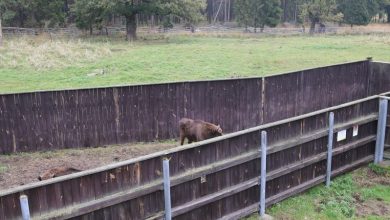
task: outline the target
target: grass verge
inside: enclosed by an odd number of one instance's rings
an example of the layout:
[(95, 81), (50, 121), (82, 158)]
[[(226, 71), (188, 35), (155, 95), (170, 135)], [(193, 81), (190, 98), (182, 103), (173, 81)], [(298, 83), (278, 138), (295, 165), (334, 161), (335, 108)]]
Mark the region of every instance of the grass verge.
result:
[[(369, 167), (361, 168), (351, 173), (338, 177), (333, 180), (330, 189), (322, 185), (316, 186), (305, 193), (285, 200), (267, 209), (267, 213), (278, 219), (321, 219), (325, 220), (338, 219), (390, 219), (390, 173), (389, 168), (385, 168), (370, 164)], [(250, 220), (258, 219), (258, 215), (253, 215), (245, 219)]]

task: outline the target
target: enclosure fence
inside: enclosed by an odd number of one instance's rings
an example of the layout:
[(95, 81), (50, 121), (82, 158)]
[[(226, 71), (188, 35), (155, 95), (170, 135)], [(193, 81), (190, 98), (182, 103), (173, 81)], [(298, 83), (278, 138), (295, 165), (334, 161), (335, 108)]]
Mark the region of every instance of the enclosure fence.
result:
[[(28, 197), (29, 213), (33, 219), (162, 219), (167, 214), (177, 219), (236, 219), (259, 210), (260, 195), (264, 197), (266, 207), (327, 180), (331, 176), (338, 175), (375, 160), (380, 161), (385, 147), (389, 146), (389, 132), (385, 104), (390, 88), (390, 65), (386, 63), (375, 63), (368, 60), (307, 70), (270, 77), (130, 86), (106, 88), (11, 94), (0, 95), (0, 140), (2, 152), (29, 151), (69, 146), (95, 146), (100, 144), (142, 139), (147, 140), (176, 136), (177, 117), (184, 116), (195, 118), (217, 119), (230, 134), (90, 170), (6, 190), (0, 191), (0, 219), (20, 219), (25, 202)], [(267, 133), (266, 157), (260, 157), (260, 134), (263, 130)], [(259, 180), (262, 168), (260, 160), (265, 158), (267, 166), (263, 166), (265, 193), (260, 193)], [(163, 161), (169, 161), (169, 176), (163, 168)], [(20, 204), (20, 195), (24, 200)]]
[[(331, 155), (331, 168), (327, 174), (334, 176), (341, 174), (374, 160), (376, 150), (381, 148), (377, 138), (379, 128), (378, 118), (384, 117), (379, 115), (379, 95), (366, 98), (325, 109), (263, 125), (200, 142), (187, 145), (95, 169), (81, 172), (0, 192), (0, 219), (18, 219), (22, 215), (19, 200), (20, 195), (26, 195), (29, 200), (31, 217), (37, 219), (161, 219), (166, 215), (164, 199), (163, 162), (169, 160), (169, 191), (171, 204), (170, 215), (175, 219), (234, 219), (247, 215), (258, 210), (260, 198), (259, 179), (261, 170), (260, 131), (267, 132), (265, 205), (268, 206), (305, 190), (326, 180), (329, 155)], [(334, 113), (334, 126), (331, 133), (329, 126), (329, 117)], [(329, 144), (328, 139), (330, 133), (335, 135)]]
[[(300, 35), (310, 34), (310, 28), (302, 26), (300, 27), (295, 27), (275, 28), (265, 27), (261, 32), (259, 27), (256, 30), (252, 27), (244, 28), (246, 27), (232, 27), (221, 25), (207, 25), (205, 26), (200, 26), (195, 28), (195, 34), (235, 34), (256, 36), (257, 35), (273, 35), (277, 36)], [(2, 29), (5, 36), (10, 37), (27, 36), (31, 36), (43, 34), (46, 34), (55, 39), (58, 38), (69, 37), (74, 38), (89, 35), (89, 31), (82, 30), (75, 28), (30, 28), (8, 27), (3, 27)], [(385, 25), (381, 26), (373, 27), (354, 27), (356, 28), (334, 26), (316, 27), (313, 33), (320, 34), (381, 34), (390, 33), (390, 28)], [(194, 34), (190, 27), (179, 26), (175, 26), (172, 28), (166, 28), (157, 25), (155, 26), (141, 26), (137, 28), (137, 33), (140, 35), (150, 35), (152, 36), (158, 34)], [(92, 31), (93, 35), (110, 36), (124, 36), (126, 32), (126, 26), (107, 26)]]

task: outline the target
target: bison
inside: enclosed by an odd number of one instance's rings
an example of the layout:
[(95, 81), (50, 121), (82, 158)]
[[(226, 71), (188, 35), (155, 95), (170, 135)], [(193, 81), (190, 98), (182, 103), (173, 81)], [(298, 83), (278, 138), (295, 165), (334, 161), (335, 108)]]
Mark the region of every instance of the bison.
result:
[(179, 122), (180, 136), (181, 145), (185, 144), (184, 143), (185, 138), (187, 138), (189, 143), (200, 141), (219, 136), (223, 135), (221, 127), (219, 125), (215, 125), (201, 120), (194, 120), (186, 118), (182, 118)]
[(63, 167), (59, 167), (48, 170), (44, 172), (40, 175), (38, 176), (38, 180), (40, 181), (49, 179), (53, 178), (70, 174), (81, 171), (81, 170), (76, 169), (71, 167), (61, 166)]

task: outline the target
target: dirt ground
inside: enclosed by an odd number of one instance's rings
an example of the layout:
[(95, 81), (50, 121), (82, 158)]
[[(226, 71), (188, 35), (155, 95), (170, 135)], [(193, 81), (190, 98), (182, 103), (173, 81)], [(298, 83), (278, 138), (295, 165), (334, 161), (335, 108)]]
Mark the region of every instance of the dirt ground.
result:
[[(362, 199), (360, 194), (356, 193), (353, 196), (355, 200), (356, 206), (356, 216), (359, 218), (365, 218), (369, 216), (380, 216), (385, 218), (383, 219), (390, 219), (390, 204), (382, 199), (370, 199), (365, 201)], [(380, 184), (378, 185), (390, 186), (390, 177), (385, 175), (379, 175), (374, 172), (369, 168), (365, 167), (360, 169), (361, 170), (354, 171), (354, 178), (356, 182), (359, 187), (370, 187)], [(360, 175), (357, 173), (361, 172)], [(366, 175), (361, 175), (363, 173)]]
[(72, 149), (52, 151), (32, 153), (21, 153), (10, 155), (0, 155), (0, 190), (3, 190), (22, 185), (38, 181), (37, 177), (43, 172), (56, 167), (66, 166), (81, 170), (85, 170), (117, 162), (126, 160), (166, 149), (172, 148), (178, 145), (176, 142), (171, 141), (169, 142), (164, 142), (142, 143), (119, 145), (85, 149)]

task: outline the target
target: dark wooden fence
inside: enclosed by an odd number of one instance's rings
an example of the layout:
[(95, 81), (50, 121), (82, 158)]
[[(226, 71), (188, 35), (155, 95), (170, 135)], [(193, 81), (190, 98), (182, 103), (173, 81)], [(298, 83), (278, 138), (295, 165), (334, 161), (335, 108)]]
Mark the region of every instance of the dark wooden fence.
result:
[[(266, 130), (268, 134), (266, 202), (268, 206), (288, 197), (301, 192), (325, 180), (328, 118), (330, 111), (335, 113), (335, 130), (332, 166), (332, 175), (340, 174), (372, 161), (375, 148), (378, 112), (378, 95), (356, 101), (252, 128), (196, 143), (91, 170), (28, 185), (0, 192), (0, 219), (19, 219), (21, 215), (19, 200), (20, 194), (26, 194), (30, 202), (30, 211), (34, 219), (159, 219), (163, 218), (162, 159), (170, 157), (171, 189), (173, 213), (174, 219), (234, 219), (248, 214), (257, 210), (259, 198), (258, 180), (260, 172), (260, 155), (259, 151), (260, 131)], [(346, 140), (337, 141), (337, 131), (346, 130)], [(358, 136), (353, 136), (352, 127), (359, 125)], [(285, 93), (285, 102), (288, 103), (289, 94)]]
[[(390, 93), (386, 93), (385, 92), (390, 91), (390, 63), (380, 62), (372, 62), (371, 72), (372, 72), (370, 81), (372, 85), (371, 88), (369, 95), (373, 95), (382, 93), (386, 94), (383, 95), (390, 96)], [(388, 114), (387, 123), (386, 136), (385, 143), (385, 147), (389, 152), (390, 148), (390, 109), (389, 107)]]
[(389, 91), (390, 91), (390, 63), (380, 62), (372, 62), (371, 65), (371, 77), (370, 81), (371, 85), (371, 89), (369, 95), (375, 95)]
[(182, 117), (186, 117), (202, 119), (220, 124), (226, 133), (233, 132), (263, 124), (303, 114), (328, 107), (367, 97), (373, 82), (381, 77), (381, 73), (374, 76), (370, 68), (370, 60), (362, 61), (299, 71), (291, 73), (261, 78), (253, 78), (159, 84), (87, 89), (10, 94), (0, 95), (0, 153), (45, 150), (76, 147), (88, 147), (139, 141), (148, 141), (177, 138), (177, 122)]

